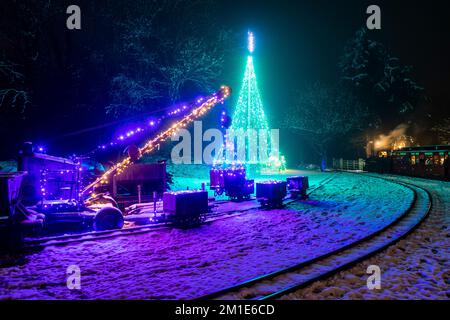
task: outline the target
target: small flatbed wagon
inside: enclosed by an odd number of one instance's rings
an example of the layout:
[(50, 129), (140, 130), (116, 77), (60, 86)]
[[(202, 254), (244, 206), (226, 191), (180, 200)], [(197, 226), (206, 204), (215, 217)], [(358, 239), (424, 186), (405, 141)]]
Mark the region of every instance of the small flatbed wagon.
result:
[(256, 182), (256, 196), (262, 207), (266, 207), (275, 208), (283, 206), (283, 200), (287, 193), (286, 190), (286, 181), (271, 180), (269, 181)]
[(208, 195), (207, 191), (199, 190), (182, 190), (184, 191), (166, 192), (163, 196), (163, 208), (164, 214), (168, 222), (172, 222), (175, 225), (184, 227), (203, 223), (206, 219), (206, 214), (208, 211)]
[(300, 198), (305, 199), (307, 198), (307, 190), (309, 187), (309, 180), (307, 176), (296, 176), (292, 177), (289, 177), (286, 179), (287, 185), (288, 190), (291, 196), (291, 198), (298, 198), (300, 195)]
[(215, 196), (224, 194), (232, 200), (240, 200), (249, 199), (254, 192), (254, 180), (250, 180), (246, 179), (246, 172), (244, 167), (237, 167), (233, 168), (218, 169), (214, 168), (210, 170), (210, 189), (214, 191)]

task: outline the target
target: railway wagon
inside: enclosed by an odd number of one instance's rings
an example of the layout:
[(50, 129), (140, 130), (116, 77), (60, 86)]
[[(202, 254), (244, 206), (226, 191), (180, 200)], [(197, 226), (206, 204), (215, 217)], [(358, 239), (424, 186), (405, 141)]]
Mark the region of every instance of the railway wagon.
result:
[(150, 202), (154, 200), (153, 195), (161, 196), (166, 190), (167, 179), (165, 162), (159, 162), (157, 163), (133, 164), (126, 171), (119, 175), (114, 175), (112, 181), (112, 196), (117, 202), (120, 208), (124, 208), (136, 203), (146, 202)]
[(254, 192), (254, 180), (250, 180), (246, 179), (246, 171), (244, 167), (239, 167), (235, 168), (218, 169), (214, 168), (210, 170), (210, 189), (214, 191), (215, 195), (221, 195), (225, 192), (226, 195), (232, 200), (236, 200), (249, 199)]
[(187, 226), (199, 224), (205, 221), (208, 208), (208, 195), (207, 191), (197, 190), (182, 190), (184, 191), (165, 192), (163, 195), (163, 209), (164, 213), (167, 217), (167, 221), (171, 222), (179, 226)]
[(449, 161), (450, 145), (433, 145), (435, 146), (413, 147), (408, 147), (393, 151), (389, 154), (383, 153), (379, 157), (370, 159), (366, 168), (368, 171), (384, 173), (391, 173), (410, 176), (434, 179), (446, 180), (450, 180), (449, 169)]
[(299, 195), (302, 199), (307, 197), (307, 190), (309, 187), (309, 178), (306, 176), (295, 176), (293, 177), (289, 177), (286, 179), (287, 187), (290, 193), (292, 198), (297, 198)]
[(440, 179), (448, 179), (449, 177), (448, 166), (450, 146), (429, 146), (427, 147), (409, 147), (393, 151), (391, 155), (392, 159), (392, 169), (393, 173), (427, 178)]
[(256, 196), (262, 207), (270, 207), (274, 208), (278, 207), (282, 207), (283, 203), (283, 200), (287, 193), (286, 189), (287, 183), (284, 181), (272, 180), (267, 181), (263, 181), (256, 183)]

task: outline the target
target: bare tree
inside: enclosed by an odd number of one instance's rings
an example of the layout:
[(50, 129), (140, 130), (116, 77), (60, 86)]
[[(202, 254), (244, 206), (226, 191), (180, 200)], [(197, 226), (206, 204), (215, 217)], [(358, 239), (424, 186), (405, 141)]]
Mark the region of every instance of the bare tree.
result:
[[(222, 71), (225, 53), (230, 33), (215, 26), (212, 19), (213, 13), (210, 2), (202, 0), (195, 1), (171, 0), (145, 2), (147, 7), (141, 7), (141, 1), (129, 3), (128, 10), (119, 24), (121, 28), (120, 32), (122, 45), (118, 51), (121, 58), (120, 64), (122, 70), (112, 79), (111, 96), (111, 104), (105, 109), (116, 116), (137, 111), (143, 111), (147, 107), (153, 104), (173, 103), (188, 92), (210, 92), (217, 84), (218, 79)], [(136, 10), (152, 13), (137, 18)]]
[(20, 66), (5, 59), (0, 60), (0, 77), (3, 81), (1, 82), (7, 84), (7, 85), (0, 87), (0, 111), (7, 112), (6, 108), (13, 108), (17, 111), (21, 113), (25, 112), (26, 107), (30, 102), (29, 96), (29, 92), (25, 88), (23, 84), (25, 79), (24, 75), (18, 70)]
[(221, 73), (224, 60), (224, 56), (217, 47), (213, 48), (209, 48), (204, 39), (191, 37), (184, 40), (176, 56), (174, 63), (160, 68), (161, 74), (168, 89), (168, 95), (172, 103), (176, 101), (180, 98), (180, 93), (183, 86), (190, 83), (197, 88), (207, 92), (212, 90), (217, 82), (217, 78)]
[[(0, 42), (2, 45), (0, 48), (0, 111), (5, 112), (11, 112), (19, 113), (21, 118), (27, 112), (27, 108), (34, 102), (33, 82), (34, 72), (39, 73), (44, 54), (43, 49), (49, 50), (50, 44), (47, 27), (52, 18), (57, 14), (64, 15), (65, 11), (62, 7), (55, 6), (51, 0), (25, 0), (21, 1), (9, 0), (1, 1), (0, 8), (1, 15), (0, 20)], [(46, 40), (46, 46), (40, 45)], [(42, 68), (47, 71), (49, 68)]]
[(322, 161), (326, 161), (327, 153), (331, 143), (337, 139), (346, 137), (349, 133), (356, 133), (362, 130), (365, 126), (368, 115), (368, 111), (353, 94), (341, 88), (332, 88), (316, 83), (296, 93), (296, 100), (294, 104), (286, 113), (284, 120), (284, 126), (288, 129), (297, 134), (306, 137), (311, 143), (313, 148)]

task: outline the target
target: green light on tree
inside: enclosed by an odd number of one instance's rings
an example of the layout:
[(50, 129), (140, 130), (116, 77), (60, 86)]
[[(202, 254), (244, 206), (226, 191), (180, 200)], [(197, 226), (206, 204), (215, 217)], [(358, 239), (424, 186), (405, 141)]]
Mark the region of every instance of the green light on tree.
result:
[[(257, 139), (260, 147), (262, 143), (266, 143), (269, 136), (269, 127), (263, 107), (261, 96), (259, 91), (254, 67), (252, 54), (255, 47), (255, 41), (253, 33), (249, 31), (248, 36), (248, 44), (249, 56), (248, 56), (243, 80), (238, 99), (232, 119), (232, 125), (230, 129), (239, 136), (246, 134), (247, 143), (246, 144), (246, 163), (263, 163), (267, 162), (267, 157), (259, 157), (257, 159), (248, 146), (253, 146), (257, 145)], [(258, 132), (258, 135), (250, 134), (252, 130)]]
[(262, 165), (268, 167), (274, 167), (273, 163), (284, 163), (284, 158), (280, 161), (278, 150), (278, 140), (272, 142), (272, 136), (264, 110), (262, 101), (257, 82), (252, 54), (255, 47), (255, 41), (253, 33), (249, 31), (248, 38), (248, 49), (249, 53), (246, 64), (243, 81), (240, 90), (237, 102), (232, 119), (232, 124), (225, 137), (225, 142), (217, 157), (216, 164), (232, 164), (237, 163)]
[(257, 83), (253, 62), (253, 57), (248, 55), (244, 78), (233, 117), (233, 123), (232, 128), (236, 130), (242, 129), (245, 131), (248, 129), (269, 129), (268, 123), (263, 109), (263, 105)]

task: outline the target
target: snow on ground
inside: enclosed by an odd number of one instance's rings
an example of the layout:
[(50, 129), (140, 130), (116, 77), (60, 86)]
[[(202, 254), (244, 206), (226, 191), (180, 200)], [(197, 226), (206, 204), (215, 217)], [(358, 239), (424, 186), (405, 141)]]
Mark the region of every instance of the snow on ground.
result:
[[(308, 287), (282, 298), (285, 299), (450, 299), (450, 183), (446, 182), (402, 177), (394, 177), (402, 181), (412, 182), (431, 191), (433, 198), (433, 209), (427, 220), (416, 230), (410, 235), (393, 246), (371, 258), (326, 280), (315, 283)], [(381, 290), (368, 290), (366, 284), (368, 276), (365, 271), (369, 265), (378, 265), (381, 269)]]
[[(56, 247), (49, 247), (16, 260), (3, 261), (3, 266), (0, 270), (0, 299), (20, 298), (25, 299), (169, 299), (192, 298), (311, 258), (338, 248), (381, 228), (399, 216), (411, 203), (413, 196), (411, 190), (377, 179), (353, 174), (339, 173), (336, 178), (313, 193), (308, 201), (294, 203), (283, 209), (273, 210), (252, 210), (234, 217), (217, 221), (189, 230), (172, 229)], [(81, 290), (68, 290), (66, 286), (66, 267), (77, 264), (81, 270)], [(329, 177), (332, 173), (316, 173), (310, 176), (313, 184)]]
[[(209, 190), (209, 173), (211, 166), (202, 164), (198, 165), (193, 164), (189, 165), (175, 165), (168, 162), (167, 165), (167, 171), (173, 175), (173, 182), (170, 186), (171, 190), (175, 191), (182, 190), (186, 190), (187, 188), (194, 189), (200, 189), (202, 184), (205, 183), (206, 190), (208, 191), (210, 196), (214, 196), (214, 190)], [(317, 175), (323, 176), (323, 174), (319, 171), (286, 170), (278, 173), (277, 172), (271, 173), (247, 173), (246, 175), (247, 179), (254, 179), (255, 182), (265, 180), (285, 180), (286, 177), (300, 175), (309, 175), (310, 182), (314, 183)], [(228, 199), (224, 196), (221, 196), (220, 199)]]

